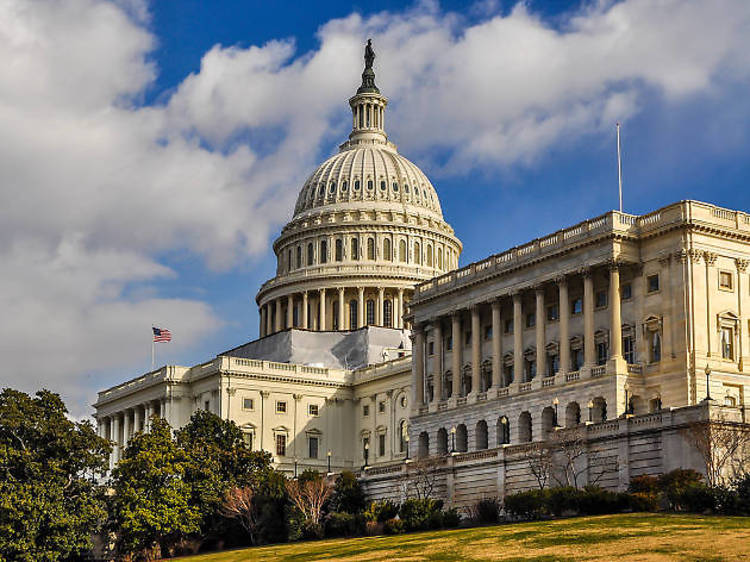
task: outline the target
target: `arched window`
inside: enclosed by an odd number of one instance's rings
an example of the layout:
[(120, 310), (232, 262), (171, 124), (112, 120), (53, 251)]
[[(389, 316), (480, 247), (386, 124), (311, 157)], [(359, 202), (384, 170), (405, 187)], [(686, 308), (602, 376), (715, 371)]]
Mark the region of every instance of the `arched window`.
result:
[(380, 187), (381, 191), (385, 191), (387, 188), (386, 182), (385, 181), (381, 181), (380, 183)]
[(548, 439), (550, 435), (554, 430), (557, 423), (555, 410), (552, 406), (548, 406), (543, 409), (542, 414), (542, 434), (544, 439)]
[(367, 259), (370, 260), (374, 260), (375, 258), (375, 242), (373, 238), (368, 238), (367, 243)]
[(488, 429), (486, 421), (482, 420), (476, 423), (475, 434), (475, 450), (483, 450), (488, 448)]
[(421, 257), (421, 248), (419, 242), (415, 242), (414, 245), (414, 261), (417, 265), (421, 265), (422, 260)]
[(335, 240), (335, 260), (338, 262), (343, 261), (343, 242), (340, 238)]
[(597, 423), (602, 422), (607, 420), (607, 405), (606, 400), (602, 397), (595, 397), (590, 404), (590, 421)]
[(437, 437), (436, 452), (439, 455), (446, 455), (448, 452), (448, 434), (446, 428), (440, 428), (437, 433)]
[(455, 448), (459, 452), (466, 452), (468, 449), (468, 438), (467, 429), (464, 424), (459, 424), (456, 428)]
[(314, 261), (314, 247), (312, 243), (308, 243), (307, 248), (307, 264), (308, 266), (312, 266)]
[(531, 442), (533, 437), (532, 428), (532, 419), (531, 414), (527, 411), (525, 411), (520, 414), (519, 419), (519, 441), (523, 443), (527, 442)]
[(442, 270), (443, 268), (443, 252), (442, 248), (438, 248), (437, 253), (437, 263), (438, 269)]
[(327, 240), (321, 240), (320, 245), (320, 251), (319, 262), (322, 263), (327, 263)]
[(383, 304), (384, 310), (383, 314), (384, 316), (384, 320), (383, 325), (386, 327), (392, 327), (393, 323), (393, 307), (391, 299), (386, 299)]
[(346, 192), (348, 188), (348, 183), (347, 181), (343, 181), (341, 187), (342, 192)]
[(426, 259), (426, 263), (427, 267), (432, 267), (433, 265), (433, 251), (432, 246), (428, 244), (427, 247), (426, 254), (427, 252)]
[(406, 436), (407, 438), (407, 424), (406, 420), (401, 420), (399, 424), (399, 450), (402, 454), (406, 452), (407, 441)]
[(498, 445), (510, 444), (510, 426), (508, 418), (506, 416), (502, 416), (498, 419), (497, 426), (497, 441)]
[(444, 393), (443, 400), (451, 398), (453, 391), (453, 378), (452, 373), (449, 369), (444, 376), (443, 395)]
[(383, 242), (383, 259), (387, 261), (391, 261), (392, 259), (392, 252), (391, 243), (390, 239), (386, 238)]
[(358, 304), (356, 299), (352, 299), (349, 303), (349, 316), (350, 320), (349, 324), (350, 326), (349, 330), (353, 330), (357, 329), (358, 321), (357, 315), (358, 313)]
[(360, 182), (359, 180), (355, 180), (354, 185), (354, 189), (355, 191), (359, 191), (360, 189)]
[(359, 256), (358, 239), (356, 238), (352, 238), (351, 241), (350, 247), (351, 253), (350, 251), (350, 256), (352, 260), (358, 260)]
[(288, 250), (287, 259), (287, 271), (291, 271), (293, 267), (293, 265), (292, 250), (290, 249)]
[(406, 262), (407, 260), (407, 255), (406, 257), (407, 250), (406, 240), (401, 240), (399, 243), (399, 261), (402, 262)]
[(367, 325), (375, 325), (375, 303), (373, 299), (368, 299), (366, 303), (366, 321)]
[(581, 416), (580, 407), (577, 402), (572, 402), (567, 405), (566, 409), (565, 418), (565, 427), (573, 427), (581, 423)]
[(429, 437), (427, 432), (422, 432), (419, 436), (419, 441), (418, 456), (421, 458), (426, 458), (429, 454)]
[(296, 268), (301, 268), (302, 266), (302, 250), (301, 246), (297, 246), (296, 251)]

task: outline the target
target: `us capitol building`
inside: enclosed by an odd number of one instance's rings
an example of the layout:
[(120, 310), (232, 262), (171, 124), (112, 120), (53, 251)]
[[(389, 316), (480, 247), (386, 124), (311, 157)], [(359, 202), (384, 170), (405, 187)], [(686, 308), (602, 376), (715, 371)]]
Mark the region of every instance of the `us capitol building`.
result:
[(614, 489), (626, 487), (632, 475), (661, 473), (678, 467), (702, 469), (700, 458), (679, 430), (692, 421), (718, 415), (748, 423), (747, 397), (750, 390), (750, 215), (695, 201), (682, 201), (641, 216), (612, 211), (460, 268), (461, 243), (443, 217), (437, 192), (422, 170), (398, 153), (385, 130), (387, 101), (375, 84), (372, 49), (368, 41), (361, 85), (349, 100), (353, 130), (338, 152), (314, 170), (302, 187), (291, 219), (273, 245), (278, 271), (256, 294), (260, 315), (259, 338), (192, 367), (168, 365), (101, 392), (95, 405), (100, 435), (114, 441), (113, 466), (133, 433), (147, 430), (152, 416), (164, 417), (174, 428), (184, 425), (195, 410), (206, 409), (239, 425), (250, 447), (271, 452), (277, 467), (291, 475), (309, 467), (323, 472), (358, 471), (372, 497), (396, 496), (404, 491), (399, 483), (420, 458), (431, 458), (438, 475), (434, 492), (456, 506), (537, 485), (524, 456), (531, 446), (566, 431), (577, 431), (587, 450), (578, 460), (584, 480)]

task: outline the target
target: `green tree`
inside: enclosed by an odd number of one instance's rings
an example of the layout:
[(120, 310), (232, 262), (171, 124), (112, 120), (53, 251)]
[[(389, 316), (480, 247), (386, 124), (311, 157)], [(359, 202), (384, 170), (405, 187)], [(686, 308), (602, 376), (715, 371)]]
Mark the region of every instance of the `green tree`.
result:
[(166, 556), (180, 539), (199, 530), (200, 514), (198, 507), (191, 503), (191, 485), (184, 479), (191, 462), (190, 456), (172, 439), (170, 427), (165, 420), (154, 418), (149, 433), (137, 433), (130, 441), (122, 459), (113, 472), (112, 484), (114, 491), (112, 502), (113, 522), (118, 533), (118, 550), (124, 554), (131, 554), (136, 558), (147, 558), (160, 555)]
[(109, 443), (97, 435), (90, 421), (74, 422), (67, 417), (67, 409), (58, 395), (44, 389), (33, 396), (7, 388), (0, 391), (0, 559), (27, 561), (45, 560), (52, 561), (73, 557), (91, 548), (91, 537), (105, 519), (104, 496), (95, 479), (106, 471), (110, 449)]
[(342, 471), (336, 478), (331, 503), (331, 511), (344, 512), (354, 514), (364, 511), (366, 504), (365, 494), (361, 486), (354, 473), (347, 471)]

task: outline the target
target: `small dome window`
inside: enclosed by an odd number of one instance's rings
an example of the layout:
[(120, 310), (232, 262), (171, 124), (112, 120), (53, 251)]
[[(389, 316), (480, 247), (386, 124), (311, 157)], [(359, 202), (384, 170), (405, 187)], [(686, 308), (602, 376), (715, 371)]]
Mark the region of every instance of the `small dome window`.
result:
[(393, 182), (393, 190), (394, 192), (398, 192), (399, 191), (399, 187), (397, 182)]
[(367, 188), (368, 190), (372, 190), (374, 186), (372, 180), (368, 180), (367, 184)]
[(325, 195), (324, 194), (324, 192), (325, 188), (323, 183), (322, 182), (319, 186), (318, 192), (319, 196)]
[(386, 183), (383, 179), (380, 183), (380, 188), (383, 192), (384, 191), (387, 189)]
[(344, 192), (346, 192), (348, 188), (348, 183), (347, 181), (343, 181), (342, 183), (341, 190)]
[(359, 180), (355, 180), (354, 185), (354, 189), (355, 191), (359, 191), (360, 189), (360, 182)]
[(408, 194), (409, 192), (409, 188), (408, 184), (405, 184), (404, 187), (404, 192)]
[(329, 191), (331, 192), (329, 193), (334, 193), (336, 189), (336, 182), (331, 182)]

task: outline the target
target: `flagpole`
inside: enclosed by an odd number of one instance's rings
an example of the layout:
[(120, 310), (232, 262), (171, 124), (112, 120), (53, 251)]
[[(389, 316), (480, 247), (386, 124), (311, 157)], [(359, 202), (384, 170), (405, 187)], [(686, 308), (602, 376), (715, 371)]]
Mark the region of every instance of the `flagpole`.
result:
[(155, 343), (153, 333), (153, 327), (152, 329), (152, 335), (151, 333), (152, 339), (152, 347), (151, 352), (152, 350), (151, 357), (151, 369), (152, 373), (155, 368)]
[(618, 180), (619, 202), (619, 211), (622, 212), (623, 210), (622, 193), (622, 176), (621, 153), (620, 130), (620, 124), (619, 122), (616, 123), (617, 141), (617, 147), (618, 169)]

